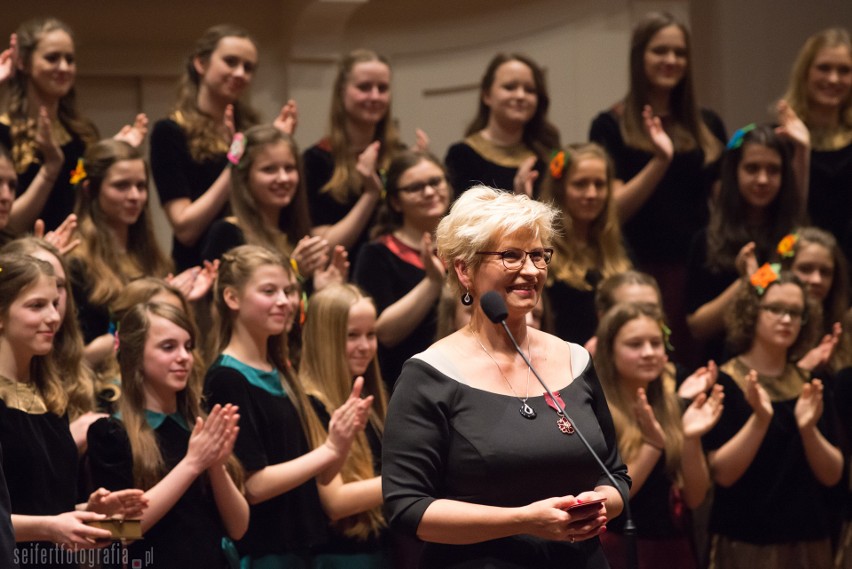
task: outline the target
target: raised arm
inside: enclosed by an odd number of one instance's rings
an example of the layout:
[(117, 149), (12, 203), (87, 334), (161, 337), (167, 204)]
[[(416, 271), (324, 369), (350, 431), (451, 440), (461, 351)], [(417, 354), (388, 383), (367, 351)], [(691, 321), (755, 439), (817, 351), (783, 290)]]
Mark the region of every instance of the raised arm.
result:
[(817, 424), (824, 411), (824, 404), (823, 397), (824, 387), (822, 381), (816, 378), (812, 382), (805, 384), (795, 407), (796, 421), (803, 444), (806, 458), (809, 466), (817, 480), (826, 487), (835, 486), (840, 481), (843, 467), (843, 458), (839, 449), (830, 443), (818, 429)]

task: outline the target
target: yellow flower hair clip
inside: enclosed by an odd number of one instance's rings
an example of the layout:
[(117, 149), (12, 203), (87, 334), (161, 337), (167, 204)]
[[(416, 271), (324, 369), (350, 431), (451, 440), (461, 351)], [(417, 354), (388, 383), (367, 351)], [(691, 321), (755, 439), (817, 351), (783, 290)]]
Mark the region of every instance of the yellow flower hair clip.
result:
[(87, 177), (87, 173), (84, 167), (84, 162), (82, 158), (79, 158), (76, 165), (75, 169), (71, 171), (70, 176), (70, 185), (76, 185), (83, 181)]
[(798, 241), (798, 233), (790, 233), (781, 239), (777, 246), (777, 253), (784, 258), (789, 258), (795, 256), (795, 247)]

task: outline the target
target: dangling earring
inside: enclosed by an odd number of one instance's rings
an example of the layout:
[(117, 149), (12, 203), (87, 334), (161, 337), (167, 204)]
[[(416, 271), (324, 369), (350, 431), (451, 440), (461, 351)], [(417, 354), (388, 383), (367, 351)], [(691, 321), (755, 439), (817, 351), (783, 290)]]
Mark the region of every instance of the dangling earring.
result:
[(468, 291), (466, 291), (464, 295), (462, 295), (461, 301), (464, 306), (468, 306), (472, 305), (473, 301), (473, 299), (468, 289)]

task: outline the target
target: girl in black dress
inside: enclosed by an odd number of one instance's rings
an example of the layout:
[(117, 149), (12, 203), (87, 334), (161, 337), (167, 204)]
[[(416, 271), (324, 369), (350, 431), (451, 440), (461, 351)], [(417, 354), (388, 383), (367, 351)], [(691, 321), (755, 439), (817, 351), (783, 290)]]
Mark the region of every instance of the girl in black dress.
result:
[[(42, 218), (49, 229), (57, 228), (74, 209), (75, 191), (68, 177), (88, 147), (99, 139), (96, 127), (81, 114), (77, 106), (74, 85), (76, 77), (75, 45), (71, 29), (64, 23), (54, 18), (37, 18), (21, 24), (14, 35), (13, 63), (17, 71), (9, 80), (9, 95), (4, 113), (0, 118), (0, 142), (11, 150), (21, 188), (27, 188), (15, 209), (13, 228), (18, 232), (29, 230), (37, 218)], [(147, 132), (147, 117), (139, 113), (133, 126), (126, 126), (114, 137), (136, 146), (142, 143)]]
[[(200, 264), (201, 245), (211, 223), (224, 215), (231, 183), (231, 173), (226, 156), (235, 133), (260, 122), (257, 113), (242, 99), (251, 83), (258, 63), (257, 44), (245, 29), (229, 24), (221, 24), (210, 28), (200, 37), (186, 61), (178, 99), (170, 116), (155, 123), (151, 139), (151, 166), (161, 203), (174, 232), (172, 255), (177, 269), (181, 271)], [(295, 104), (291, 100), (282, 109), (274, 124), (285, 132), (292, 133), (295, 128), (296, 113)]]
[(560, 146), (558, 130), (547, 118), (550, 100), (544, 74), (540, 66), (527, 55), (500, 53), (489, 62), (481, 82), (477, 115), (468, 127), (465, 139), (449, 147), (445, 160), (452, 185), (459, 194), (476, 184), (484, 184), (505, 190), (532, 196), (538, 179), (542, 177), (551, 153)]
[(303, 348), (299, 377), (314, 405), (324, 429), (310, 432), (310, 444), (316, 448), (325, 442), (331, 412), (346, 402), (356, 377), (364, 377), (364, 393), (374, 396), (373, 405), (365, 431), (356, 435), (349, 456), (338, 475), (328, 484), (321, 484), (317, 487), (324, 510), (332, 521), (332, 534), (329, 541), (316, 556), (316, 567), (329, 568), (359, 567), (365, 569), (390, 567), (385, 519), (381, 511), (381, 442), (387, 405), (387, 397), (376, 357), (377, 349), (377, 317), (374, 302), (354, 285), (347, 284), (329, 287), (311, 297), (303, 337)]
[[(598, 332), (598, 342), (595, 363), (613, 417), (621, 451), (631, 475), (631, 510), (637, 531), (640, 568), (666, 567), (697, 568), (697, 557), (690, 544), (685, 506), (691, 510), (702, 504), (710, 486), (709, 473), (700, 438), (718, 421), (722, 411), (722, 389), (718, 385), (708, 394), (700, 393), (684, 412), (677, 394), (673, 370), (667, 366), (666, 341), (662, 316), (659, 306), (648, 304), (618, 304), (603, 316)], [(616, 520), (602, 541), (611, 565), (616, 568), (627, 567), (626, 546), (623, 524)]]
[(549, 276), (546, 291), (552, 309), (556, 335), (564, 340), (584, 344), (594, 335), (598, 320), (594, 303), (596, 286), (601, 280), (631, 269), (631, 263), (625, 251), (613, 196), (614, 169), (606, 151), (597, 144), (568, 145), (552, 158), (543, 186), (542, 200), (551, 202), (562, 211), (562, 232), (554, 241), (555, 256)]
[(19, 558), (35, 559), (44, 567), (77, 567), (77, 562), (73, 552), (64, 552), (56, 546), (81, 549), (103, 547), (109, 542), (110, 531), (87, 526), (86, 522), (105, 519), (105, 515), (121, 514), (129, 517), (140, 516), (146, 502), (139, 491), (111, 492), (100, 489), (90, 495), (88, 503), (76, 506), (77, 486), (77, 449), (68, 426), (67, 408), (68, 397), (59, 379), (57, 364), (51, 353), (54, 338), (61, 321), (59, 310), (59, 292), (52, 267), (46, 262), (25, 255), (3, 254), (0, 258), (0, 391), (0, 441), (10, 498)]
[(327, 541), (328, 521), (320, 504), (316, 481), (325, 485), (333, 480), (345, 461), (355, 436), (366, 424), (373, 397), (359, 398), (363, 382), (356, 381), (346, 402), (332, 413), (327, 438), (312, 451), (306, 435), (321, 426), (287, 358), (286, 331), (298, 301), (299, 292), (290, 263), (280, 254), (256, 245), (242, 245), (225, 254), (220, 265), (214, 296), (218, 322), (218, 356), (207, 373), (205, 387), (208, 404), (239, 405), (242, 421), (234, 452), (247, 470), (246, 495), (252, 507), (251, 522), (246, 536), (238, 545), (244, 567), (309, 567), (313, 550)]
[(249, 507), (240, 489), (242, 471), (231, 453), (239, 430), (237, 408), (230, 405), (214, 406), (208, 417), (201, 409), (201, 387), (200, 364), (193, 354), (197, 334), (186, 313), (170, 304), (145, 303), (135, 306), (126, 313), (120, 323), (118, 359), (122, 378), (122, 394), (118, 412), (110, 418), (97, 421), (89, 430), (89, 457), (93, 481), (112, 489), (143, 488), (149, 505), (141, 524), (145, 539), (129, 545), (129, 554), (134, 560), (153, 556), (154, 566), (178, 568), (190, 566), (232, 568), (222, 537), (240, 539), (248, 527)]

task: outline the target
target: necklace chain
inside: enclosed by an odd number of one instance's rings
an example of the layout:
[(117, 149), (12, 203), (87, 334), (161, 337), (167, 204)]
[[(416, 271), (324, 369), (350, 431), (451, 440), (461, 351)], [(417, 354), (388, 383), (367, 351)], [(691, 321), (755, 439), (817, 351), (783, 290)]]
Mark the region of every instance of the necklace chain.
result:
[[(474, 337), (481, 348), (492, 361), (495, 365), (514, 396), (521, 401), (523, 405), (520, 410), (521, 415), (529, 419), (534, 419), (536, 415), (535, 411), (527, 403), (529, 396), (530, 365), (527, 366), (526, 381), (526, 394), (523, 398), (519, 396), (503, 371), (501, 366), (492, 355), (485, 347), (479, 338), (477, 331), (474, 331)], [(531, 356), (530, 339), (528, 335), (528, 352), (527, 359), (531, 362)]]

